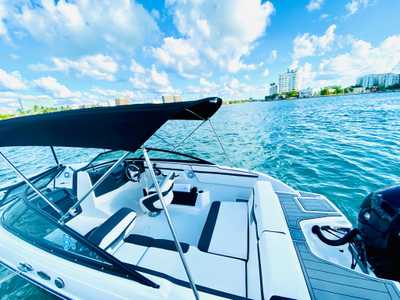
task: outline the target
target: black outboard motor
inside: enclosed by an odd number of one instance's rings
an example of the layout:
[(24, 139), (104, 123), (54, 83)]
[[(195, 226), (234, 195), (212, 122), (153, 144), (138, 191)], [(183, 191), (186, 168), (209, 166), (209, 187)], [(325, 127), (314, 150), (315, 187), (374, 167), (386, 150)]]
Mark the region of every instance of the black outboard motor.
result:
[(388, 188), (379, 190), (369, 194), (363, 202), (358, 217), (358, 231), (364, 243), (366, 252), (366, 258), (373, 269), (376, 276), (388, 279), (400, 281), (400, 185)]

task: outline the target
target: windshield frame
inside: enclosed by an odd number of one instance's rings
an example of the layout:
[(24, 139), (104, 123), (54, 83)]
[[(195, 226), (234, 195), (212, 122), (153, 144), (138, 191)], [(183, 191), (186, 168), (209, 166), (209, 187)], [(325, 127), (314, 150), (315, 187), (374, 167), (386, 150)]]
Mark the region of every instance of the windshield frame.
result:
[[(179, 162), (184, 163), (192, 163), (206, 165), (216, 165), (209, 161), (191, 155), (176, 151), (158, 148), (150, 147), (145, 147), (148, 152), (160, 152), (165, 153), (172, 154), (186, 158), (181, 160), (179, 159), (170, 159), (156, 158), (152, 158), (152, 161)], [(119, 151), (124, 151), (122, 150), (111, 150), (104, 152), (100, 153), (93, 158), (88, 164), (78, 170), (79, 171), (94, 168), (108, 164), (117, 161), (117, 159), (112, 159), (108, 161), (103, 161), (98, 164), (93, 165), (93, 161), (94, 162), (102, 155), (103, 155)], [(126, 157), (126, 161), (135, 160), (144, 160), (143, 153), (139, 157), (127, 158)], [(133, 155), (141, 150), (139, 149), (134, 152), (129, 152)]]
[[(58, 176), (58, 175), (65, 167), (61, 165), (56, 165), (40, 173), (28, 178), (30, 182), (34, 184), (43, 177), (54, 172), (54, 176), (51, 177), (48, 182), (47, 185)], [(0, 192), (4, 192), (4, 194), (0, 199), (0, 207), (2, 207), (18, 199), (14, 199), (4, 202), (4, 200), (8, 197), (11, 192), (20, 187), (28, 184), (24, 181), (21, 181), (10, 185), (0, 188)]]

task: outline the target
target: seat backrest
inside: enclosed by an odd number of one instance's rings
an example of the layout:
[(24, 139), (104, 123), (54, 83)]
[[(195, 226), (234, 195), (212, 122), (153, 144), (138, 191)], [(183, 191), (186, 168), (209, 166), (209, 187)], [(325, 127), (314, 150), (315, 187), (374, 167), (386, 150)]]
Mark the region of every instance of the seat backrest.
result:
[(107, 248), (115, 241), (120, 237), (124, 237), (124, 233), (130, 228), (131, 228), (135, 221), (136, 213), (132, 209), (126, 208), (122, 208), (115, 213), (99, 226), (87, 234), (87, 238), (92, 242), (99, 246), (100, 248), (105, 249)]
[[(95, 201), (96, 197), (94, 192), (92, 191), (86, 199), (80, 204), (83, 214), (100, 218), (104, 218), (107, 217), (107, 214), (100, 210), (96, 208)], [(75, 175), (77, 176), (76, 189), (76, 193), (77, 199), (81, 199), (92, 187), (92, 184), (89, 175), (86, 171), (80, 171)]]
[[(152, 213), (161, 211), (163, 208), (157, 192), (153, 187), (149, 192), (149, 194), (143, 197), (139, 200), (141, 209), (146, 213)], [(175, 173), (171, 172), (167, 174), (160, 186), (164, 201), (166, 205), (172, 204), (173, 196), (173, 188), (175, 180)]]

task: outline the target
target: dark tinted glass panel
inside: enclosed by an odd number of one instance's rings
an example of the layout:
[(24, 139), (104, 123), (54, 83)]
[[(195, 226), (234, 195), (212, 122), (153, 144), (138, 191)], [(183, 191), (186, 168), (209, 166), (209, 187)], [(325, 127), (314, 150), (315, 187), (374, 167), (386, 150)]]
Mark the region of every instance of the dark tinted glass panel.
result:
[(26, 240), (32, 243), (36, 243), (72, 253), (101, 262), (105, 262), (106, 261), (85, 245), (81, 243), (71, 236), (63, 231), (50, 221), (37, 212), (27, 206), (25, 202), (21, 200), (19, 200), (12, 205), (3, 215), (3, 224), (12, 231), (16, 233)]

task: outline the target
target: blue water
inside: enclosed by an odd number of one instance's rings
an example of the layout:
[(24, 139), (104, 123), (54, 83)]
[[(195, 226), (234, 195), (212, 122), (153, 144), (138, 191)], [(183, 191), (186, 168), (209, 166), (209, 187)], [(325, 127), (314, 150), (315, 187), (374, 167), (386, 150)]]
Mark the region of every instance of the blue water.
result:
[[(324, 194), (330, 199), (354, 222), (361, 202), (370, 191), (392, 184), (400, 183), (400, 93), (394, 93), (308, 99), (267, 103), (263, 102), (223, 106), (213, 119), (214, 125), (222, 140), (231, 161), (225, 159), (207, 124), (204, 124), (196, 135), (189, 139), (181, 151), (194, 154), (218, 163), (262, 171), (276, 177), (297, 189)], [(37, 148), (23, 149), (9, 149), (5, 152), (28, 174), (34, 173), (38, 166), (43, 169), (51, 162), (51, 154), (48, 149)], [(14, 279), (0, 285), (1, 299), (33, 299), (41, 299), (46, 296), (37, 289), (19, 279)], [(98, 152), (94, 150), (57, 149), (62, 161), (67, 162), (87, 160)], [(183, 131), (188, 132), (195, 124), (190, 123), (178, 124), (173, 123), (162, 132), (163, 137), (175, 143), (181, 139)], [(16, 179), (11, 172), (5, 170), (5, 166), (0, 164), (0, 186)], [(175, 139), (170, 128), (179, 133)]]

